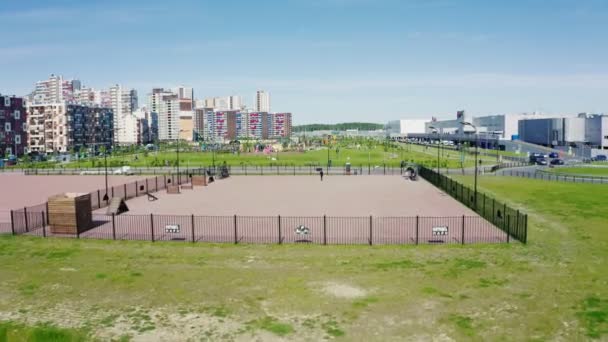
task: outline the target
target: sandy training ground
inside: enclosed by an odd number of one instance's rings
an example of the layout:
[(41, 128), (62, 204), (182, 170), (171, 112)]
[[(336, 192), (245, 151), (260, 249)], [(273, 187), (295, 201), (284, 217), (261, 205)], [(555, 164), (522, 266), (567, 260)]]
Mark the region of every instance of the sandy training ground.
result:
[[(93, 212), (94, 228), (80, 234), (82, 238), (124, 239), (157, 241), (166, 240), (241, 243), (287, 243), (302, 242), (324, 244), (393, 244), (503, 242), (507, 240), (506, 234), (468, 208), (422, 179), (411, 181), (399, 176), (326, 176), (322, 182), (318, 176), (234, 176), (224, 180), (217, 180), (207, 186), (181, 190), (181, 194), (169, 194), (163, 189), (153, 193), (157, 200), (152, 200), (140, 192), (140, 196), (127, 200), (129, 212), (113, 217), (106, 215), (106, 207)], [(44, 203), (49, 196), (63, 192), (89, 192), (104, 187), (103, 176), (8, 176), (0, 177), (0, 186), (16, 194), (13, 199), (3, 195), (0, 204), (6, 210)], [(34, 229), (22, 231), (25, 222), (19, 222), (19, 233), (51, 235), (49, 229), (37, 229), (44, 226), (42, 219), (35, 213), (36, 224)], [(136, 177), (110, 176), (111, 186), (134, 182)], [(5, 221), (3, 231), (9, 231), (7, 217), (0, 221)]]
[[(10, 216), (8, 212), (15, 209), (42, 204), (51, 196), (67, 192), (80, 192), (87, 193), (96, 190), (105, 188), (104, 176), (63, 176), (26, 176), (20, 173), (0, 173), (0, 221), (6, 220)], [(141, 176), (117, 176), (111, 175), (107, 178), (109, 187), (135, 181), (135, 180), (145, 178)]]
[(477, 216), (474, 212), (422, 179), (413, 182), (397, 176), (328, 176), (321, 182), (319, 176), (234, 176), (223, 180), (219, 180), (204, 187), (196, 187), (192, 190), (183, 189), (180, 194), (167, 194), (163, 192), (154, 195), (160, 198), (156, 201), (150, 201), (144, 196), (127, 201), (131, 214), (188, 215), (230, 216), (234, 215), (247, 216), (370, 216), (385, 216), (389, 217), (416, 216), (444, 217), (449, 216)]

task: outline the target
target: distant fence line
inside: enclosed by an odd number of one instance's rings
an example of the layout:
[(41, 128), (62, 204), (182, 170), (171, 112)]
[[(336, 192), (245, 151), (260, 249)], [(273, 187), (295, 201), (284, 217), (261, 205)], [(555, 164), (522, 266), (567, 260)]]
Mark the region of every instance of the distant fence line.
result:
[(465, 205), (474, 211), (500, 229), (508, 235), (523, 243), (527, 243), (527, 237), (528, 219), (527, 214), (522, 213), (518, 210), (512, 208), (502, 201), (502, 203), (487, 195), (478, 191), (476, 197), (474, 190), (458, 182), (447, 176), (424, 167), (420, 167), (419, 172), (420, 176)]
[(307, 243), (323, 245), (389, 245), (507, 243), (511, 242), (510, 236), (481, 217), (462, 216), (452, 217), (426, 217), (422, 216), (404, 217), (344, 217), (322, 216), (301, 217), (291, 216), (206, 216), (184, 215), (93, 215), (94, 228), (75, 234), (53, 235), (48, 224), (45, 212), (19, 212), (13, 211), (10, 226), (0, 226), (0, 233), (24, 234), (44, 237), (57, 236), (79, 238), (126, 240), (205, 242), (210, 243), (259, 243), (268, 244)]
[(516, 177), (549, 181), (578, 183), (607, 184), (608, 184), (608, 177), (598, 176), (575, 175), (571, 174), (549, 172), (538, 170), (533, 171), (521, 170), (502, 170), (496, 175)]

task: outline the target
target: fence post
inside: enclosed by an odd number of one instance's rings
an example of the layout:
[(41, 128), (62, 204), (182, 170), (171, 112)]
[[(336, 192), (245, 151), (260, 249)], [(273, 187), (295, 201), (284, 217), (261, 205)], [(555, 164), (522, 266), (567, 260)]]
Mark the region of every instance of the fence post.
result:
[(151, 241), (154, 242), (155, 242), (154, 231), (154, 224), (153, 215), (151, 212), (150, 216), (151, 230)]
[(101, 208), (101, 203), (100, 190), (97, 190), (97, 194), (98, 202), (97, 200), (98, 205), (98, 209)]
[(506, 233), (507, 231), (507, 243), (510, 243), (510, 216), (507, 215), (506, 218), (507, 228)]
[(278, 244), (282, 244), (281, 231), (281, 217), (282, 216), (278, 215)]
[(43, 213), (45, 212), (41, 213), (42, 217), (42, 223), (43, 237), (46, 237), (46, 232), (45, 217), (45, 213)]
[(416, 218), (416, 224), (415, 241), (416, 245), (420, 244), (419, 243), (419, 215), (417, 215)]
[(192, 236), (191, 236), (193, 244), (195, 241), (195, 218), (193, 214), (191, 216), (191, 232)]
[(158, 176), (155, 176), (155, 192), (158, 192)]
[(139, 187), (137, 179), (135, 183), (136, 187), (135, 185), (136, 189), (136, 197), (139, 197), (138, 190), (139, 192)]
[(324, 215), (323, 218), (323, 244), (326, 245), (327, 245), (327, 238), (326, 221), (326, 215)]
[(115, 221), (115, 213), (112, 213), (112, 234), (113, 240), (116, 240), (116, 236)]
[(524, 229), (524, 239), (523, 243), (526, 244), (527, 244), (527, 239), (528, 221), (528, 214), (525, 214)]
[(29, 228), (27, 212), (27, 207), (24, 207), (24, 219), (26, 232), (29, 232)]
[(503, 208), (503, 231), (507, 232), (507, 241), (509, 238), (509, 234), (507, 224), (507, 220), (508, 216), (506, 210), (506, 203), (504, 203)]
[(493, 222), (491, 223), (496, 223), (496, 218), (495, 203), (495, 201), (496, 203), (495, 198), (491, 199), (493, 200), (492, 209), (493, 213), (492, 214), (492, 220)]
[[(48, 200), (45, 204), (46, 208), (46, 224), (50, 223), (49, 222), (49, 209)], [(44, 220), (43, 223), (45, 222)]]
[(518, 239), (521, 239), (520, 235), (519, 237), (520, 229), (520, 225), (519, 227), (520, 221), (520, 212), (521, 211), (517, 210), (516, 223), (516, 235)]
[(237, 222), (237, 216), (235, 213), (234, 218), (234, 243), (237, 244), (238, 244), (238, 239)]
[(465, 243), (465, 215), (463, 215), (462, 218), (462, 229), (461, 244), (464, 245)]
[(369, 245), (371, 246), (373, 244), (372, 241), (372, 232), (373, 230), (372, 215), (370, 215), (369, 222)]

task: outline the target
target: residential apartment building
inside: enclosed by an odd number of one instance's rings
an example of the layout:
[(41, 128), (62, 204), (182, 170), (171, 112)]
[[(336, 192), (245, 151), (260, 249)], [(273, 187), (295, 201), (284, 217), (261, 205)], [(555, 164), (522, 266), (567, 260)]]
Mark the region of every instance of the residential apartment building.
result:
[(26, 151), (27, 144), (26, 129), (27, 115), (24, 103), (24, 99), (19, 97), (4, 95), (0, 95), (0, 158), (10, 155), (22, 156)]
[(113, 113), (111, 108), (94, 107), (59, 102), (44, 104), (28, 104), (26, 108), (28, 117), (27, 130), (28, 140), (28, 148), (29, 152), (48, 153), (66, 153), (72, 150), (81, 150), (85, 149), (98, 150), (102, 145), (111, 150), (114, 137)]
[(131, 131), (133, 124), (136, 119), (132, 115), (133, 111), (138, 108), (138, 100), (137, 91), (133, 89), (124, 89), (121, 85), (117, 84), (109, 88), (109, 94), (111, 105), (114, 115), (114, 123), (116, 132), (115, 136), (117, 139), (116, 143), (123, 144), (130, 144), (133, 140), (133, 132)]
[(175, 140), (178, 138), (179, 134), (180, 101), (179, 96), (171, 91), (166, 90), (162, 88), (155, 88), (150, 95), (149, 100), (151, 111), (158, 114), (158, 139), (162, 141)]
[(193, 121), (194, 139), (195, 141), (204, 140), (206, 137), (206, 123), (207, 125), (206, 119), (209, 114), (213, 112), (213, 108), (196, 108), (194, 111)]
[(255, 111), (258, 112), (270, 112), (270, 94), (262, 90), (258, 90), (256, 93), (255, 106)]
[(154, 112), (149, 111), (147, 107), (143, 107), (136, 110), (133, 114), (139, 121), (139, 140), (141, 144), (157, 143), (158, 139), (158, 114)]
[(268, 139), (269, 135), (269, 114), (266, 112), (252, 112), (247, 114), (247, 134), (245, 135), (247, 138), (260, 139)]
[(283, 138), (291, 136), (292, 122), (292, 113), (271, 113), (269, 116), (269, 138)]
[(212, 108), (217, 111), (226, 111), (239, 110), (243, 109), (243, 102), (241, 96), (228, 96), (224, 97), (220, 97), (206, 98), (204, 105), (208, 108)]
[(64, 101), (71, 103), (75, 102), (75, 92), (79, 91), (82, 87), (82, 82), (79, 80), (64, 80), (63, 76), (51, 74), (51, 76), (46, 80), (36, 82), (34, 91), (28, 96), (28, 102), (37, 104), (44, 103), (56, 103)]

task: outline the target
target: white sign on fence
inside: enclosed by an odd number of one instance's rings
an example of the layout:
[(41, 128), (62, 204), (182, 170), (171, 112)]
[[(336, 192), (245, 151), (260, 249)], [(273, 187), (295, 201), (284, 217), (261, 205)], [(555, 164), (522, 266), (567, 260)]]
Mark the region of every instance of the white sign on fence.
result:
[(180, 225), (176, 224), (170, 224), (165, 226), (165, 232), (168, 233), (179, 233), (180, 231)]
[(448, 227), (446, 226), (438, 226), (436, 227), (432, 227), (432, 234), (435, 235), (448, 235)]

